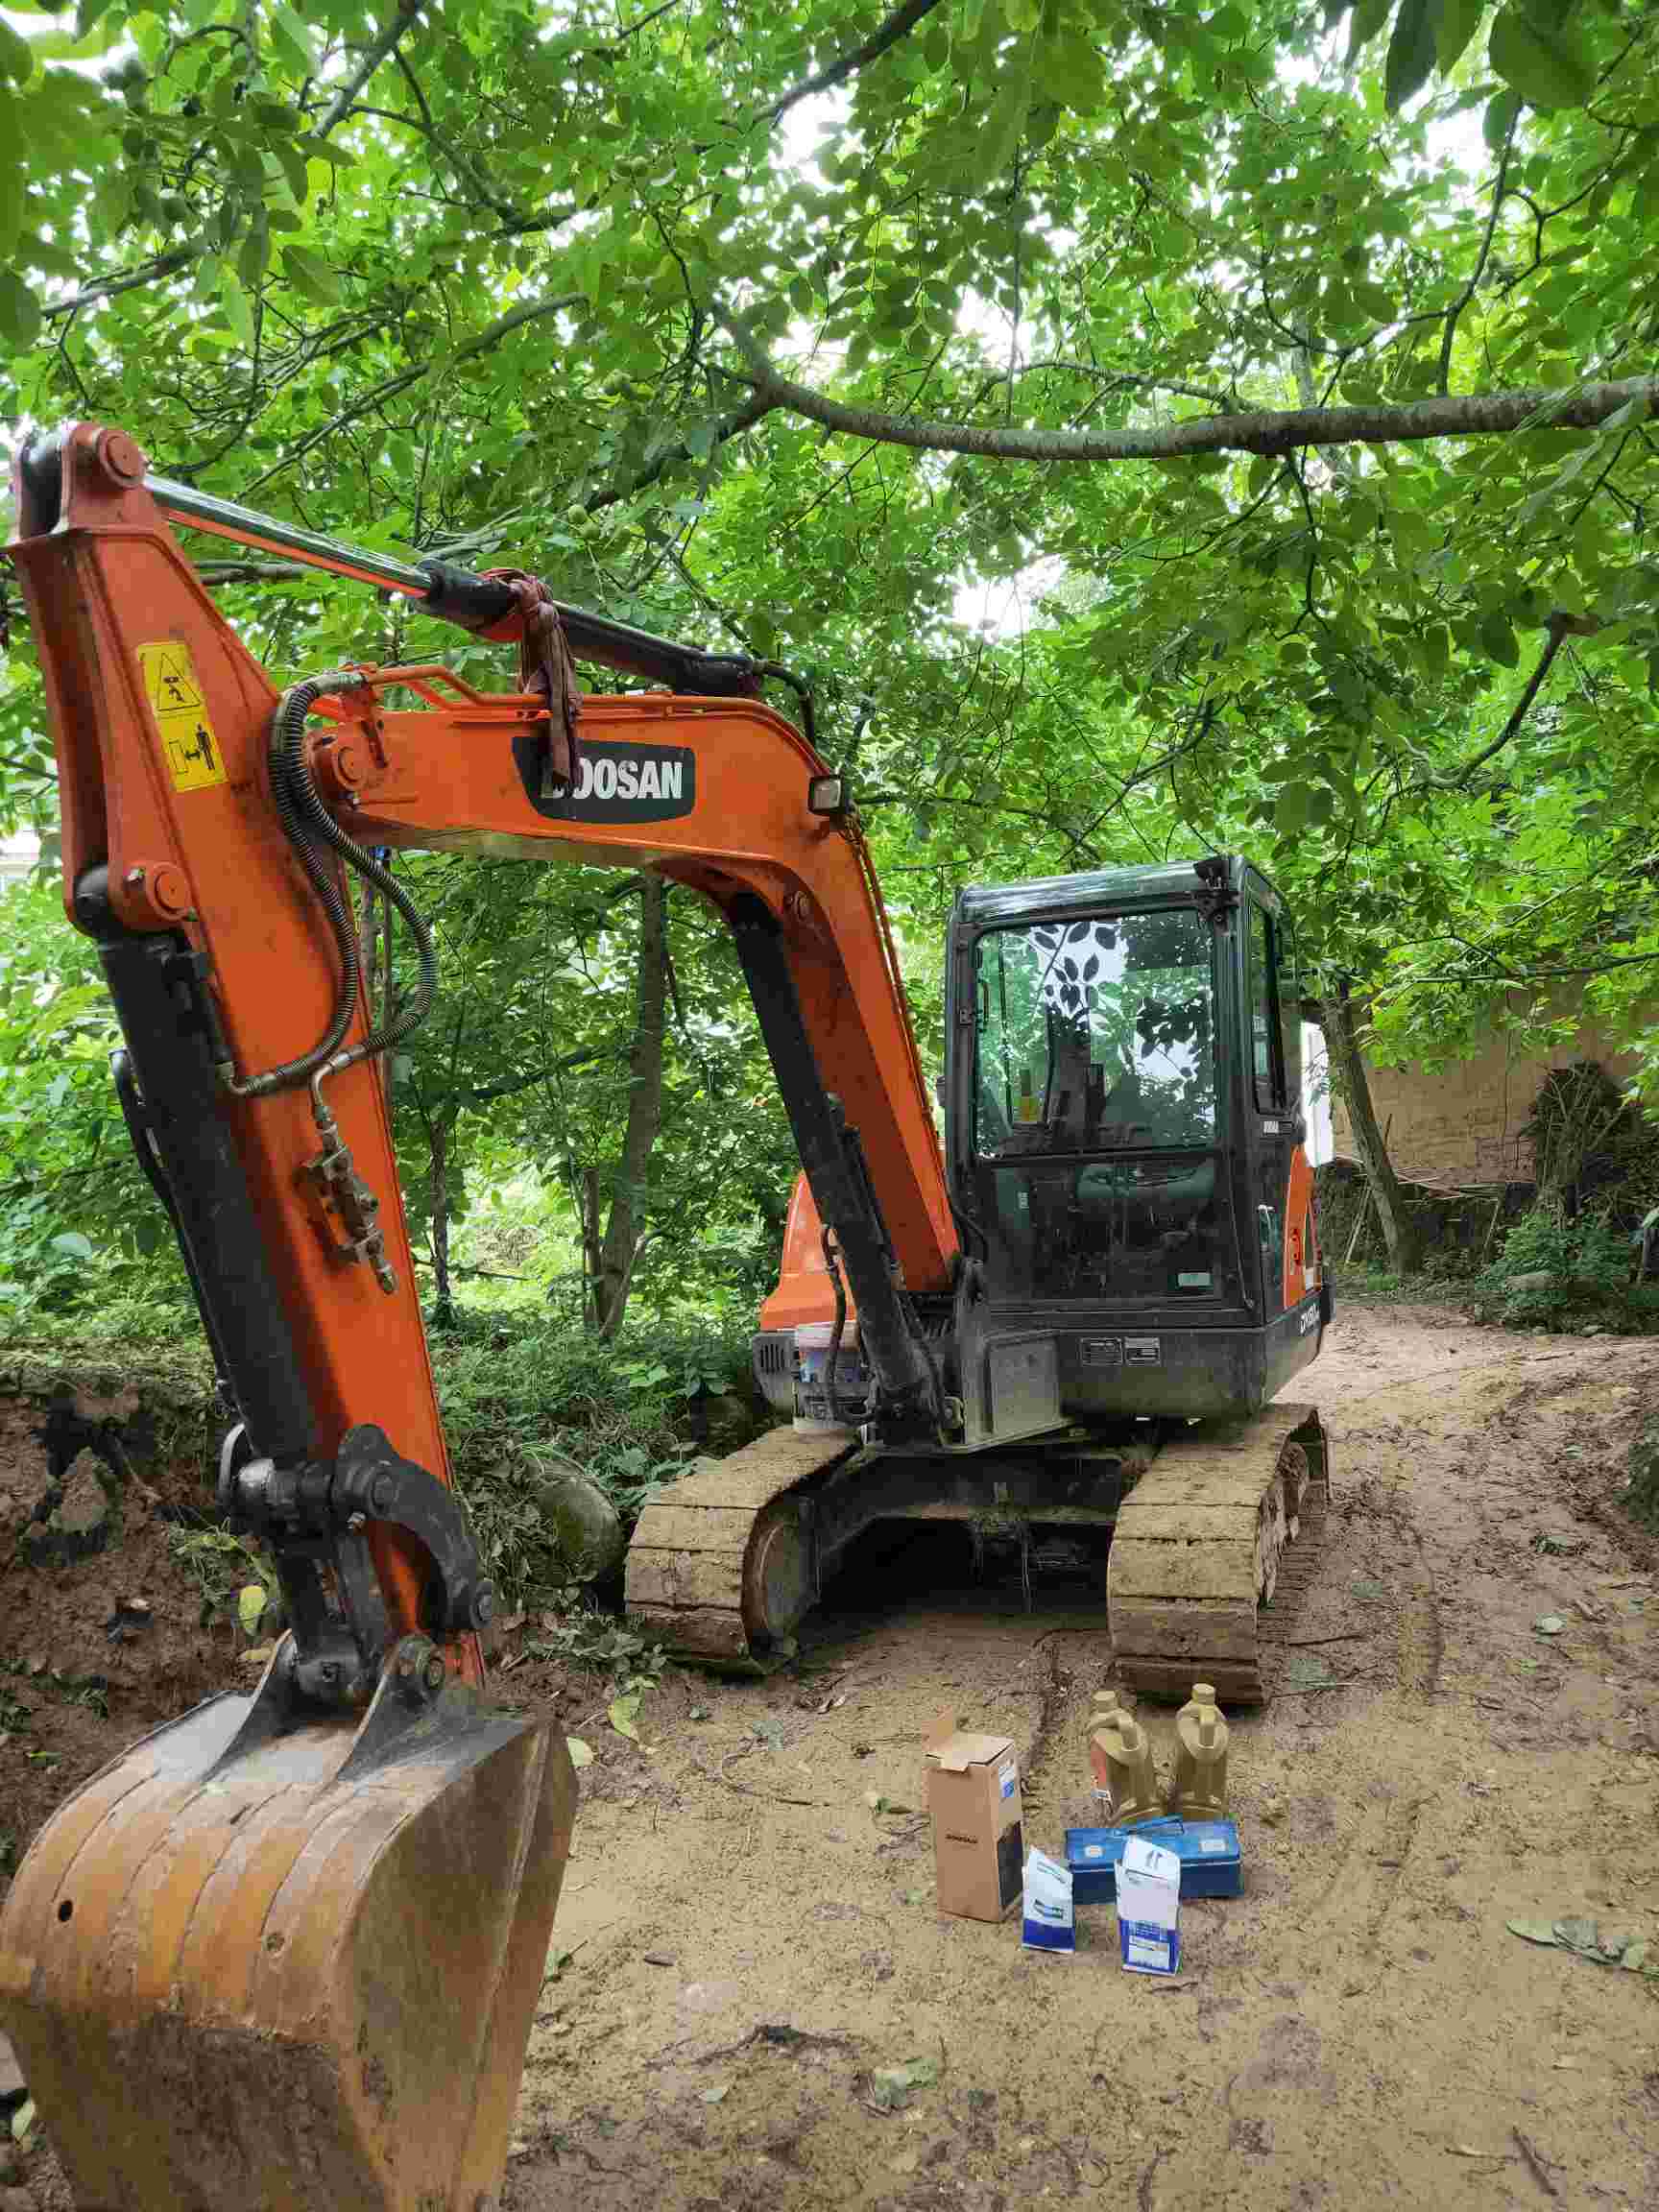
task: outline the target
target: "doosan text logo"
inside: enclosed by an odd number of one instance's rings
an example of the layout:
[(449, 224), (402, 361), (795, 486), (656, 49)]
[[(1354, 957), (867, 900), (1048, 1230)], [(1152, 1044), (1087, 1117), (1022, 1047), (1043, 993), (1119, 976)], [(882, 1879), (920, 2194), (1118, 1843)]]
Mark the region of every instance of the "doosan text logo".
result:
[(696, 757), (690, 748), (583, 740), (576, 781), (569, 792), (542, 806), (547, 813), (588, 822), (639, 822), (682, 818), (691, 812), (695, 802)]
[(679, 759), (668, 759), (603, 757), (596, 759), (589, 753), (582, 757), (573, 797), (578, 803), (593, 796), (601, 801), (665, 798), (678, 802), (684, 795), (685, 763)]

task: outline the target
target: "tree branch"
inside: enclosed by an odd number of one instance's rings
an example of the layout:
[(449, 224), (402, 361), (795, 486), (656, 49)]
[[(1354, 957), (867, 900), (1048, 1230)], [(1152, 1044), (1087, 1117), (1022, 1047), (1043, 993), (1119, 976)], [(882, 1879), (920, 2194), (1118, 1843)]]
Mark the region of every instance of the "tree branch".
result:
[(1506, 180), (1520, 111), (1518, 108), (1510, 120), (1503, 145), (1492, 201), (1475, 267), (1463, 291), (1447, 310), (1439, 358), (1436, 388), (1440, 396), (1447, 397), (1455, 334), (1459, 317), (1474, 297), (1486, 268), (1496, 228), (1505, 197)]
[(326, 137), (348, 116), (357, 96), (418, 21), (426, 0), (400, 0), (396, 14), (360, 57), (356, 65), (337, 92), (316, 128), (316, 135)]
[(402, 372), (381, 382), (344, 408), (266, 469), (243, 491), (244, 499), (324, 441), (377, 405), (428, 377), (437, 367), (454, 367), (478, 355), (524, 324), (560, 311), (586, 300), (585, 293), (564, 293), (539, 301), (527, 302), (497, 318), (458, 348), (445, 364), (428, 364)]
[(1499, 735), (1444, 780), (1446, 786), (1455, 788), (1465, 784), (1470, 777), (1507, 745), (1520, 730), (1561, 645), (1576, 626), (1573, 618), (1557, 612), (1549, 619), (1549, 637), (1535, 667), (1511, 713)]
[(72, 316), (84, 307), (149, 284), (192, 264), (206, 251), (205, 245), (170, 250), (130, 271), (92, 282), (64, 300), (44, 305), (42, 312), (47, 320), (59, 316)]
[[(595, 513), (637, 494), (661, 477), (670, 467), (698, 458), (684, 438), (661, 446), (625, 478), (589, 495), (584, 503), (589, 513)], [(774, 401), (758, 393), (714, 423), (710, 452), (757, 422), (774, 410)]]
[(718, 318), (734, 340), (746, 367), (739, 373), (759, 395), (836, 433), (901, 446), (1000, 459), (1079, 463), (1179, 459), (1197, 454), (1238, 452), (1283, 456), (1302, 446), (1328, 447), (1506, 434), (1525, 428), (1592, 428), (1636, 398), (1659, 412), (1659, 377), (1642, 377), (1553, 389), (1434, 397), (1403, 404), (1259, 411), (1190, 419), (1155, 428), (1079, 433), (902, 417), (839, 401), (781, 374), (750, 331), (723, 310)]
[(839, 85), (892, 47), (938, 6), (941, 0), (903, 0), (866, 40), (785, 92), (764, 112), (774, 125), (788, 109), (807, 98)]

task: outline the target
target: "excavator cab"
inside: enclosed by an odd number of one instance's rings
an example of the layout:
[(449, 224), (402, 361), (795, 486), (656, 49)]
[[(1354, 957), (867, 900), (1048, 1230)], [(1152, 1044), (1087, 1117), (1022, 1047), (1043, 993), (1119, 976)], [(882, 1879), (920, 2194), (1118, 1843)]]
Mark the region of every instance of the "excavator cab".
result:
[(947, 995), (947, 1165), (955, 1210), (977, 1278), (979, 1329), (990, 1334), (1015, 1324), (1054, 1334), (1062, 1413), (1079, 1421), (1120, 1412), (1190, 1418), (1252, 1413), (1316, 1353), (1322, 1308), (1305, 1137), (1291, 924), (1272, 884), (1242, 858), (1214, 855), (1195, 863), (1103, 872), (959, 894), (950, 924)]

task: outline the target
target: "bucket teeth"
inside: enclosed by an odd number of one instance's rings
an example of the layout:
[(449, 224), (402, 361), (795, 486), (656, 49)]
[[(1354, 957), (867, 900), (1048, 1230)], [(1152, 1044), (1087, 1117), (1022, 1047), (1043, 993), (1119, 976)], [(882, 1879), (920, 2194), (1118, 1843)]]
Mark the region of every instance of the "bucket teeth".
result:
[(79, 2202), (116, 2212), (467, 2212), (498, 2190), (574, 1813), (575, 1781), (562, 1738), (451, 1684), (436, 1711), (406, 1731), (386, 1758), (340, 1778), (358, 1732), (352, 1722), (317, 1721), (224, 1760), (252, 1701), (222, 1696), (146, 1739), (71, 1797), (34, 1842), (0, 1913), (0, 2008)]
[(1167, 1444), (1120, 1507), (1108, 1561), (1108, 1611), (1118, 1676), (1148, 1695), (1187, 1697), (1195, 1677), (1211, 1682), (1223, 1702), (1262, 1702), (1271, 1693), (1277, 1644), (1262, 1609), (1277, 1599), (1273, 1622), (1278, 1626), (1314, 1550), (1328, 1496), (1328, 1447), (1317, 1411), (1310, 1407), (1276, 1405), (1251, 1420)]

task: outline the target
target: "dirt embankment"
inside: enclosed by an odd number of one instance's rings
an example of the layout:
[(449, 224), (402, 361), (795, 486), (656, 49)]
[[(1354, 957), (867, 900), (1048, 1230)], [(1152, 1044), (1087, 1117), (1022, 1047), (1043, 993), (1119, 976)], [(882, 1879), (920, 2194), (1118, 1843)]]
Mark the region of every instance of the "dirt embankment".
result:
[[(508, 2212), (561, 2206), (993, 2212), (1027, 2200), (1129, 2202), (1147, 2212), (1209, 2206), (1642, 2207), (1659, 2200), (1659, 1983), (1511, 1935), (1507, 1920), (1579, 1916), (1659, 1939), (1659, 1551), (1619, 1510), (1624, 1457), (1645, 1406), (1659, 1406), (1659, 1348), (1643, 1341), (1503, 1336), (1430, 1312), (1345, 1310), (1307, 1385), (1334, 1431), (1334, 1500), (1323, 1555), (1300, 1598), (1284, 1688), (1267, 1713), (1236, 1717), (1233, 1767), (1246, 1894), (1184, 1909), (1185, 1972), (1166, 1986), (1120, 1973), (1110, 1908), (1085, 1909), (1082, 1949), (1068, 1962), (1024, 1956), (1015, 1933), (940, 1918), (920, 1799), (919, 1737), (941, 1706), (1018, 1737), (1025, 1768), (1027, 1838), (1053, 1850), (1088, 1808), (1084, 1741), (1090, 1694), (1110, 1676), (1110, 1643), (1074, 1583), (974, 1585), (965, 1563), (922, 1547), (904, 1596), (836, 1590), (796, 1673), (736, 1685), (672, 1671), (643, 1703), (637, 1746), (607, 1728), (604, 1685), (530, 1657), (496, 1681), (515, 1702), (551, 1706), (596, 1747), (522, 2090)], [(166, 1535), (172, 1478), (156, 1469), (113, 1552), (0, 1575), (0, 1690), (29, 1706), (28, 1726), (0, 1748), (0, 1789), (36, 1819), (71, 1779), (237, 1670), (228, 1626), (206, 1629)], [(895, 2111), (871, 2093), (871, 2071), (922, 2057), (937, 2074)], [(109, 1642), (117, 1599), (150, 1597), (152, 1625)], [(0, 1471), (39, 1449), (21, 1414), (0, 1435)], [(60, 1689), (92, 1671), (108, 1677), (108, 1719)], [(67, 2202), (38, 2153), (26, 2176), (43, 2212)], [(1143, 1706), (1164, 1753), (1169, 1718)]]

